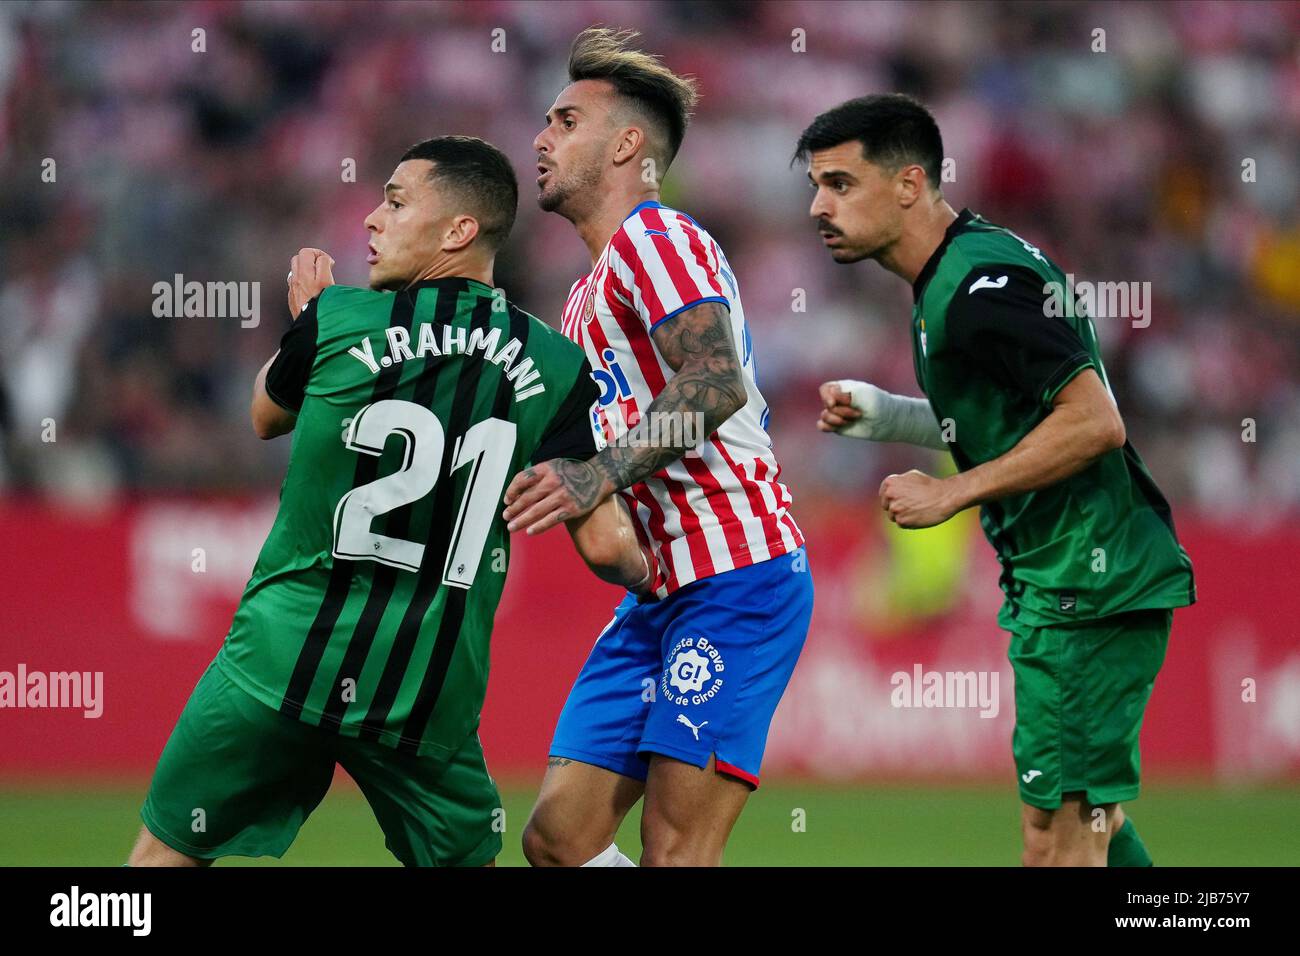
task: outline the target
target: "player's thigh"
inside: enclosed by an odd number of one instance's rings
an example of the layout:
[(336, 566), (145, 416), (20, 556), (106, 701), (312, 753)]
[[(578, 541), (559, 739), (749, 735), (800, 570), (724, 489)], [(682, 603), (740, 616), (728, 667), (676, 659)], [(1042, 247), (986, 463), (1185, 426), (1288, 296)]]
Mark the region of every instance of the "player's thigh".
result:
[(1051, 628), (1019, 627), (1011, 632), (1008, 656), (1013, 670), (1015, 717), (1012, 739), (1013, 758), (1020, 797), (1024, 805), (1048, 813), (1060, 807), (1063, 793), (1064, 775), (1068, 773), (1066, 752), (1077, 749), (1068, 733), (1063, 714), (1069, 692), (1064, 639), (1060, 632)]
[(569, 758), (551, 756), (537, 800), (524, 832), (524, 853), (532, 865), (579, 866), (601, 853), (613, 842), (623, 819), (643, 794), (645, 786), (643, 780)]
[(198, 682), (160, 757), (141, 814), (146, 828), (159, 841), (182, 855), (205, 861), (228, 855), (281, 857), (330, 785), (334, 767), (332, 735), (276, 712), (233, 685), (214, 661)]
[(672, 601), (639, 603), (630, 595), (615, 609), (615, 616), (599, 635), (564, 704), (547, 754), (599, 768), (644, 782), (647, 766), (638, 755), (638, 747), (662, 666), (661, 641), (665, 609)]
[(708, 766), (757, 788), (770, 724), (806, 641), (813, 603), (812, 579), (802, 550), (767, 561), (720, 574), (690, 584), (664, 602), (674, 612), (661, 633), (662, 663), (655, 695), (639, 748), (644, 759), (655, 753), (701, 768)]
[(423, 756), (401, 751), (377, 742), (346, 738), (339, 743), (339, 762), (355, 780), (370, 805), (383, 832), (387, 847), (404, 866), (483, 866), (493, 861), (500, 851), (505, 823), (499, 792), (488, 771), (478, 735), (472, 732), (456, 752), (450, 755)]
[(1022, 802), (1043, 809), (1055, 809), (1065, 793), (1083, 792), (1094, 807), (1137, 798), (1140, 780), (1139, 735), (1145, 709), (1166, 651), (1171, 612), (1159, 609), (1126, 613), (1098, 620), (1013, 630), (1009, 654), (1015, 677), (1016, 726), (1013, 735), (1013, 750)]
[(1133, 611), (1099, 621), (1086, 630), (1086, 645), (1080, 641), (1078, 675), (1084, 692), (1075, 719), (1086, 723), (1088, 775), (1086, 793), (1094, 805), (1111, 804), (1139, 797), (1141, 770), (1139, 739), (1146, 708), (1167, 650), (1172, 612), (1164, 609)]
[(1082, 791), (1063, 794), (1060, 807), (1048, 809), (1022, 804), (1022, 833), (1024, 848), (1024, 864), (1032, 866), (1105, 866), (1110, 835), (1118, 808), (1117, 804), (1094, 805)]
[(646, 786), (641, 828), (643, 848), (642, 866), (719, 866), (726, 843), (752, 789), (750, 785), (732, 776), (716, 772), (714, 757), (703, 768), (659, 754), (652, 754)]

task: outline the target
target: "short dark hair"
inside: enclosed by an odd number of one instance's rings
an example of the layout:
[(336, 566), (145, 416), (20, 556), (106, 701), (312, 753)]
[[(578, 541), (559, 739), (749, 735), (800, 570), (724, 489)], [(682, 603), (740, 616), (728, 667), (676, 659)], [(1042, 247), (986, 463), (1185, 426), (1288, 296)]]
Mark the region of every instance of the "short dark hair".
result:
[(923, 167), (932, 188), (939, 189), (943, 149), (939, 128), (932, 115), (920, 102), (904, 94), (891, 93), (870, 95), (849, 100), (817, 116), (801, 135), (792, 162), (805, 162), (812, 152), (830, 148), (855, 140), (862, 144), (863, 158), (892, 172), (912, 162)]
[(495, 146), (477, 137), (458, 135), (447, 135), (426, 140), (411, 146), (401, 157), (402, 162), (410, 160), (428, 160), (434, 164), (428, 179), (450, 187), (466, 205), (464, 209), (478, 220), (481, 236), (494, 250), (500, 247), (508, 236), (515, 221), (518, 198), (518, 186), (514, 171), (507, 157)]
[(694, 78), (676, 75), (655, 56), (628, 46), (639, 34), (635, 31), (615, 31), (599, 27), (591, 27), (581, 32), (572, 43), (568, 68), (570, 82), (592, 79), (609, 81), (620, 96), (628, 99), (660, 128), (659, 132), (666, 137), (667, 157), (662, 157), (665, 167), (674, 159), (681, 145), (698, 95)]

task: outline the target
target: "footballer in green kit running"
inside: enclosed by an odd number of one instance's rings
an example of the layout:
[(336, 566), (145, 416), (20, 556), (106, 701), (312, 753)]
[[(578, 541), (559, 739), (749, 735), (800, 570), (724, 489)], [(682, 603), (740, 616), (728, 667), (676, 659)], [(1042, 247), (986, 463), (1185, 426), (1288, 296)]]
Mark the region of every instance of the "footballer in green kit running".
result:
[[(198, 865), (226, 855), (282, 855), (330, 785), (337, 763), (354, 778), (373, 809), (392, 853), (406, 865), (487, 865), (501, 849), (500, 802), (476, 733), (487, 684), (490, 630), (505, 578), (509, 539), (501, 511), (506, 480), (531, 462), (596, 453), (592, 409), (599, 392), (583, 352), (557, 332), (510, 304), (492, 284), (493, 260), (514, 221), (518, 188), (507, 158), (484, 140), (448, 135), (408, 149), (370, 217), (370, 290), (333, 285), (329, 255), (305, 248), (291, 261), (289, 303), (294, 323), (255, 383), (251, 417), (259, 438), (294, 433), (276, 518), (220, 651), (199, 681), (162, 753), (142, 814), (144, 824), (131, 865)], [(600, 577), (636, 590), (650, 581), (650, 569), (621, 504), (567, 523), (580, 554)]]
[(953, 211), (938, 189), (943, 150), (938, 127), (924, 107), (904, 95), (886, 94), (851, 100), (817, 117), (800, 138), (796, 158), (805, 159), (815, 195), (810, 212), (832, 257), (842, 264), (872, 258), (913, 285), (912, 341), (916, 378), (926, 400), (892, 395), (864, 382), (842, 380), (823, 384), (820, 429), (870, 440), (902, 441), (951, 452), (959, 473), (941, 480), (917, 471), (886, 477), (880, 488), (880, 506), (900, 528), (927, 528), (979, 504), (982, 526), (1001, 563), (1004, 600), (998, 623), (1008, 631), (1017, 705), (1013, 747), (1022, 804), (1023, 861), (1028, 865), (1150, 865), (1150, 858), (1119, 804), (1138, 796), (1140, 773), (1138, 738), (1145, 707), (1166, 651), (1173, 609), (1195, 602), (1191, 562), (1176, 537), (1169, 507), (1127, 436), (1108, 383), (1093, 325), (1066, 297), (1067, 277), (1038, 248), (968, 210)]

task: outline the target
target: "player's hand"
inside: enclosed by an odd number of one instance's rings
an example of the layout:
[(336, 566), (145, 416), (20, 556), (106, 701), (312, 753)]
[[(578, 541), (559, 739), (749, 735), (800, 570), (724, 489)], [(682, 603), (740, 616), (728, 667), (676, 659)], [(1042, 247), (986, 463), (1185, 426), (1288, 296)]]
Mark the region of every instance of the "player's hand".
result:
[(288, 303), (292, 319), (296, 320), (309, 301), (330, 285), (336, 284), (331, 271), (335, 260), (322, 250), (308, 247), (301, 249), (291, 260), (288, 278)]
[(947, 520), (960, 509), (953, 500), (950, 484), (944, 479), (935, 478), (917, 470), (912, 470), (902, 474), (893, 474), (884, 479), (878, 491), (882, 508), (893, 522), (902, 528), (916, 529), (934, 526)]
[(822, 432), (834, 432), (861, 418), (862, 413), (851, 404), (850, 393), (844, 390), (839, 381), (824, 382), (819, 389), (823, 406), (817, 426)]
[(511, 533), (524, 528), (529, 535), (539, 534), (560, 523), (589, 513), (615, 490), (591, 463), (569, 459), (554, 459), (531, 467), (517, 474), (505, 491), (504, 501), (507, 506), (503, 514)]

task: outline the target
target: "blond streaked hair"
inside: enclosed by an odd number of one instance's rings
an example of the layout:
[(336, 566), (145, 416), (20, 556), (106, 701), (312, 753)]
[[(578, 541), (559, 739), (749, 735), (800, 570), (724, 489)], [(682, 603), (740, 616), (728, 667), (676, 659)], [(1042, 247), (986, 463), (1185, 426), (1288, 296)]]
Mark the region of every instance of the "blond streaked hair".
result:
[(661, 157), (664, 168), (676, 157), (698, 97), (695, 78), (674, 74), (657, 57), (628, 45), (640, 35), (634, 30), (615, 31), (607, 28), (591, 27), (581, 32), (573, 41), (568, 68), (570, 81), (605, 80), (613, 86), (619, 96), (627, 100), (646, 118), (657, 127), (668, 155)]

